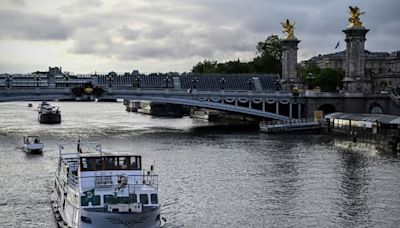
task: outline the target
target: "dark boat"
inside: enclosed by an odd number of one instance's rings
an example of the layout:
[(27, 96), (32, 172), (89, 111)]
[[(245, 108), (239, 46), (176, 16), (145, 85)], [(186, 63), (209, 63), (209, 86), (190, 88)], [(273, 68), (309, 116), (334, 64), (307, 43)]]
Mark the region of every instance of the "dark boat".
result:
[(57, 106), (52, 106), (46, 102), (45, 101), (41, 103), (38, 108), (38, 120), (40, 123), (49, 124), (56, 124), (61, 123), (61, 112)]

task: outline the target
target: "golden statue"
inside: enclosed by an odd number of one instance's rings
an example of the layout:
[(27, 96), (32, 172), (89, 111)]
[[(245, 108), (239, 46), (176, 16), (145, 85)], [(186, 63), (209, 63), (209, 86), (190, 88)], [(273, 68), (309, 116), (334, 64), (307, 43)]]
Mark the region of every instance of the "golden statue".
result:
[(286, 34), (286, 39), (296, 39), (294, 35), (294, 27), (295, 23), (291, 24), (288, 18), (285, 22), (281, 22), (281, 24), (283, 28), (283, 33)]
[(350, 10), (349, 19), (349, 28), (356, 27), (363, 27), (361, 19), (360, 21), (360, 16), (365, 14), (365, 12), (361, 12), (359, 8), (356, 5), (355, 7), (349, 6)]

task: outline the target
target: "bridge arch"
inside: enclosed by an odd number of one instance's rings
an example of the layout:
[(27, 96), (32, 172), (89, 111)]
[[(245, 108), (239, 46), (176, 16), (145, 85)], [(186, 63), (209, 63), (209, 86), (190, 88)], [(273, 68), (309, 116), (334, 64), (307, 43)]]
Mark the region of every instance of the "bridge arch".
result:
[(325, 114), (329, 114), (332, 113), (337, 112), (337, 110), (335, 106), (331, 104), (325, 104), (321, 105), (318, 109), (318, 110), (323, 111), (324, 116)]

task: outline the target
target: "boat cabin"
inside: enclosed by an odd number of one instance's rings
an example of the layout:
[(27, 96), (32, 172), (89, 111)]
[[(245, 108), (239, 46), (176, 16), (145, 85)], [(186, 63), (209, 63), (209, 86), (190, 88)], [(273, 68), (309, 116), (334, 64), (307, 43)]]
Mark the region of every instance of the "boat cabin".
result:
[[(153, 168), (146, 172), (142, 168), (142, 156), (125, 154), (114, 154), (106, 153), (101, 151), (101, 145), (95, 145), (93, 152), (88, 152), (87, 147), (79, 144), (77, 149), (75, 146), (74, 153), (61, 153), (61, 157), (58, 174), (61, 183), (66, 175), (68, 185), (72, 191), (73, 198), (79, 198), (80, 207), (84, 208), (109, 212), (127, 212), (138, 213), (149, 208), (155, 207), (159, 207), (158, 196), (158, 176), (153, 174)], [(60, 146), (60, 151), (64, 151), (64, 146)]]
[(24, 136), (23, 139), (23, 144), (35, 144), (40, 143), (40, 139), (39, 136)]

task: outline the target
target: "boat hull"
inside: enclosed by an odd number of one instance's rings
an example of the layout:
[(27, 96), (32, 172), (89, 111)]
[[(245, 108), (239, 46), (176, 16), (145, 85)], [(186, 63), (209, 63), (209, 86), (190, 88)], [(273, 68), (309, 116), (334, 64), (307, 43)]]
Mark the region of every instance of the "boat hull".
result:
[(49, 124), (56, 124), (61, 123), (61, 115), (57, 113), (41, 113), (43, 114), (39, 114), (39, 121), (40, 123)]
[(90, 224), (82, 221), (81, 219), (79, 228), (125, 228), (129, 227), (134, 228), (160, 228), (160, 208), (156, 208), (147, 212), (137, 213), (116, 213), (98, 212), (83, 210), (81, 210), (81, 216), (92, 219)]

